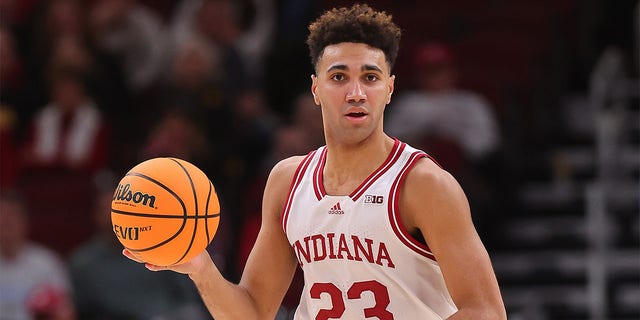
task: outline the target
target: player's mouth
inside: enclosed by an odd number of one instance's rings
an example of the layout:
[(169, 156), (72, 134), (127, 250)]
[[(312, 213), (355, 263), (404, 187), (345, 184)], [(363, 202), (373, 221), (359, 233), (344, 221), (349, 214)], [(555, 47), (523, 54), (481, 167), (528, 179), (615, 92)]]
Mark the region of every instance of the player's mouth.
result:
[(364, 112), (350, 112), (352, 113), (347, 113), (346, 116), (352, 118), (361, 118), (366, 116), (367, 114)]
[(350, 113), (346, 113), (345, 116), (351, 123), (360, 123), (364, 122), (368, 115), (366, 112), (348, 112)]

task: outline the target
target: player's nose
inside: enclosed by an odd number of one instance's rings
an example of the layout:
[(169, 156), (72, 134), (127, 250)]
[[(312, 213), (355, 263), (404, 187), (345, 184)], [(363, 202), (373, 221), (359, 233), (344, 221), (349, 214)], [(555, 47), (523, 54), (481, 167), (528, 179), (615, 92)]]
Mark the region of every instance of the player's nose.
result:
[(362, 85), (359, 81), (353, 81), (350, 85), (350, 87), (346, 95), (346, 100), (349, 102), (358, 102), (366, 100), (367, 96)]

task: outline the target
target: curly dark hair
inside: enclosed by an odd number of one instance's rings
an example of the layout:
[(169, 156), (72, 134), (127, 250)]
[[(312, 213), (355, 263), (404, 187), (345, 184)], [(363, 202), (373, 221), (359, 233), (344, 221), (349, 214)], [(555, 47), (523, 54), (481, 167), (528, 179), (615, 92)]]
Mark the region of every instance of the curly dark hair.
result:
[(315, 67), (326, 46), (346, 42), (363, 43), (383, 51), (390, 70), (392, 69), (398, 54), (401, 30), (392, 20), (392, 16), (383, 11), (377, 11), (365, 4), (355, 4), (351, 7), (334, 8), (326, 12), (308, 26), (310, 33), (306, 41), (310, 52), (311, 64)]

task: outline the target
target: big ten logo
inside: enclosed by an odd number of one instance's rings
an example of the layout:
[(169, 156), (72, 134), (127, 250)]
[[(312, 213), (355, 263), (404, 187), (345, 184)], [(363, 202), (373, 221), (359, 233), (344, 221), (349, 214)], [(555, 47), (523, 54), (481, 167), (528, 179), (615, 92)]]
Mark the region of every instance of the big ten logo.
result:
[(364, 203), (378, 204), (382, 204), (384, 201), (384, 196), (374, 195), (365, 195), (364, 198)]
[(144, 226), (134, 227), (117, 225), (113, 224), (113, 230), (116, 236), (121, 239), (126, 240), (139, 240), (141, 233), (151, 230), (152, 226)]

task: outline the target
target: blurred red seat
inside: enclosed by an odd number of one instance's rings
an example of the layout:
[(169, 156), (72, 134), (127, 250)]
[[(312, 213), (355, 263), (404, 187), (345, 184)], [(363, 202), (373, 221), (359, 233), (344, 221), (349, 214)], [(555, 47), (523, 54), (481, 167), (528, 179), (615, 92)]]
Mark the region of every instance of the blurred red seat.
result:
[(51, 248), (63, 255), (67, 254), (91, 235), (94, 229), (92, 218), (93, 198), (94, 200), (92, 178), (88, 173), (56, 168), (33, 168), (22, 173), (18, 181), (18, 187), (25, 198), (30, 220), (30, 238)]

